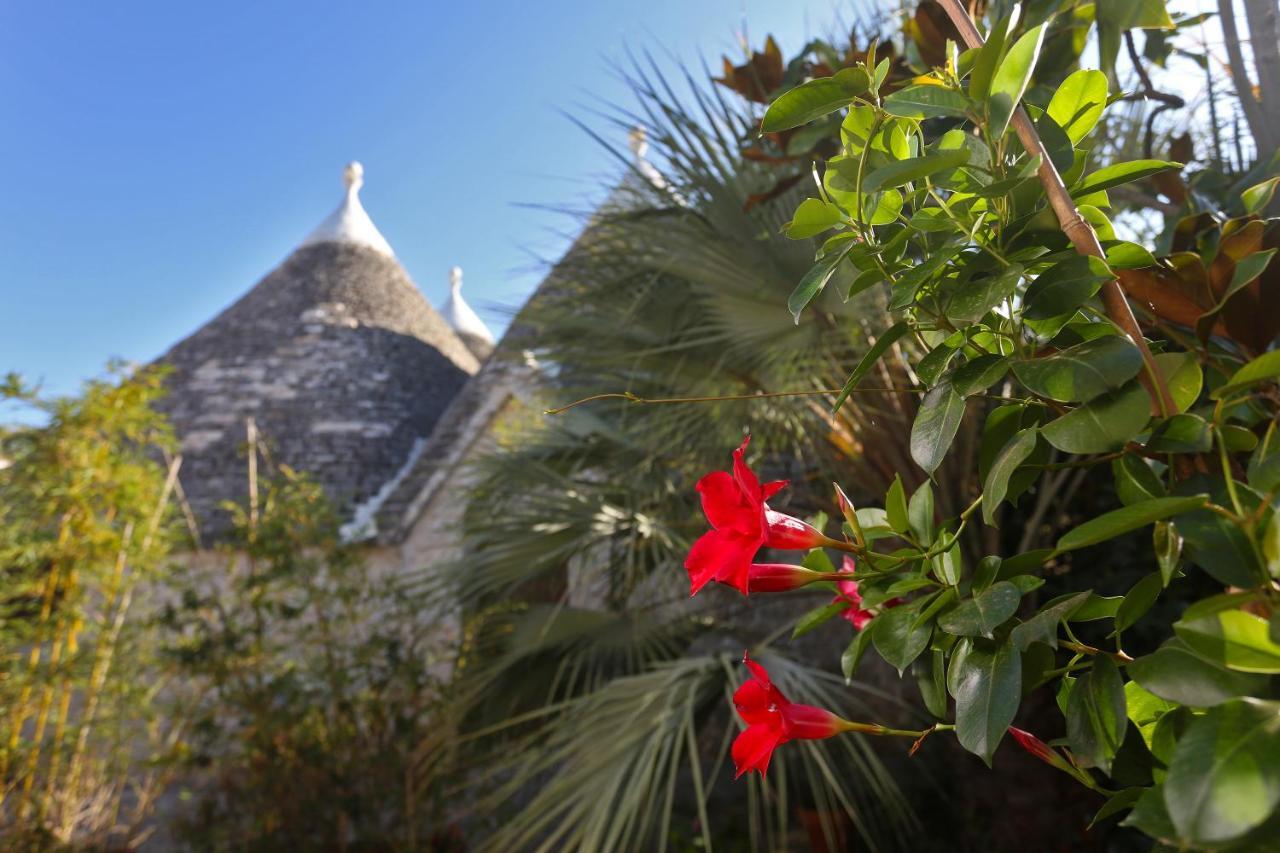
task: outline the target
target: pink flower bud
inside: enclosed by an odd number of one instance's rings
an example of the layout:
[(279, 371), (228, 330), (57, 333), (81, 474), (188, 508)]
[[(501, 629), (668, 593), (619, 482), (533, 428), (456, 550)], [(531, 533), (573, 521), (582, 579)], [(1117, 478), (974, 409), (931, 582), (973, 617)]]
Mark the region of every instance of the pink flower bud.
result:
[(797, 589), (814, 582), (829, 579), (828, 575), (790, 564), (751, 564), (748, 576), (748, 591), (752, 593), (761, 592), (783, 592)]
[(787, 550), (807, 550), (821, 545), (827, 540), (823, 534), (811, 525), (799, 519), (765, 507), (766, 532), (765, 547)]

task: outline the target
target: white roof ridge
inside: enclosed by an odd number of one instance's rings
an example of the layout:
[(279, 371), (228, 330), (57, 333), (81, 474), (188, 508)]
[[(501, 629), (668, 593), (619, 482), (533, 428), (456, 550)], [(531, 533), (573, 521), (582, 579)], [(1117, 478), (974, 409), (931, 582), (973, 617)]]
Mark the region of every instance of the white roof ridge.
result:
[(456, 332), (473, 336), (489, 343), (494, 343), (494, 336), (487, 326), (465, 300), (461, 294), (462, 278), (462, 268), (455, 266), (450, 269), (450, 293), (441, 310), (442, 315)]
[(344, 200), (326, 219), (303, 240), (299, 247), (330, 242), (361, 245), (375, 250), (389, 257), (396, 257), (390, 245), (379, 231), (363, 207), (359, 198), (359, 191), (363, 184), (363, 166), (357, 161), (351, 161), (345, 168), (343, 178), (347, 189)]

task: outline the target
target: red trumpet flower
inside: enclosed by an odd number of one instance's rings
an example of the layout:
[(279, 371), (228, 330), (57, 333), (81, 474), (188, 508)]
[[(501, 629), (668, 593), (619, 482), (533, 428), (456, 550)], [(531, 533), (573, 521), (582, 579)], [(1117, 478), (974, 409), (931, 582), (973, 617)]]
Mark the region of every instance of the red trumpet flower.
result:
[(732, 755), (737, 771), (735, 778), (751, 770), (765, 774), (774, 749), (791, 740), (806, 739), (823, 739), (859, 727), (824, 709), (789, 701), (771, 681), (765, 668), (744, 654), (744, 662), (754, 676), (738, 688), (733, 701), (747, 728), (738, 735), (732, 746)]
[[(856, 580), (836, 580), (839, 593), (831, 603), (846, 602), (851, 606), (840, 614), (842, 618), (851, 623), (855, 630), (861, 631), (877, 615), (871, 609), (861, 608), (862, 599)], [(856, 569), (856, 564), (852, 557), (845, 555), (839, 574), (852, 574)], [(882, 609), (888, 609), (903, 603), (902, 599), (894, 598), (883, 603)]]
[(810, 570), (800, 566), (785, 564), (764, 564), (754, 563), (749, 566), (748, 581), (748, 591), (752, 593), (761, 592), (782, 592), (795, 590), (815, 582), (831, 580), (832, 574)]
[(749, 590), (749, 568), (760, 547), (807, 550), (829, 541), (817, 529), (799, 519), (769, 509), (765, 501), (787, 485), (787, 481), (775, 481), (761, 485), (742, 457), (749, 442), (749, 436), (733, 454), (733, 473), (718, 471), (704, 476), (697, 484), (703, 510), (712, 528), (695, 542), (685, 562), (691, 584), (691, 596), (713, 580), (733, 586), (746, 595)]

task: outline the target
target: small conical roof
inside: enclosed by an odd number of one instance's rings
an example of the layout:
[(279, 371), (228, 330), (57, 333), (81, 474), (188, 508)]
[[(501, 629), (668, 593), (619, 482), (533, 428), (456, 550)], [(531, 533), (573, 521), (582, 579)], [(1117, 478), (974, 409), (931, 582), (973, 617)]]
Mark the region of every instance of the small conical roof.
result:
[(252, 417), (273, 461), (315, 476), (346, 518), (365, 516), (425, 443), (441, 413), (479, 366), (479, 361), (408, 277), (358, 200), (362, 170), (355, 163), (347, 167), (347, 195), (340, 207), (273, 271), (223, 312), (160, 358), (173, 369), (161, 408), (170, 416), (183, 447), (182, 484), (201, 526), (203, 545), (226, 534), (230, 518), (219, 505), (228, 500), (244, 503), (247, 492), (245, 453), (246, 420)]
[(465, 300), (461, 293), (462, 283), (462, 268), (455, 266), (450, 271), (450, 294), (443, 307), (441, 313), (453, 329), (468, 346), (474, 355), (482, 361), (492, 353), (495, 341), (491, 331)]

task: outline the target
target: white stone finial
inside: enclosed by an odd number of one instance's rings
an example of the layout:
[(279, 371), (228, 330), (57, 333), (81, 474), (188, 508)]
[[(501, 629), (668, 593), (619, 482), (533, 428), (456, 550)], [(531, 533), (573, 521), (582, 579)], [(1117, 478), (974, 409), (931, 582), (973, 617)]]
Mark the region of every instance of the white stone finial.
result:
[(342, 172), (347, 194), (340, 206), (303, 241), (302, 246), (328, 242), (355, 244), (373, 249), (389, 257), (394, 257), (394, 252), (362, 206), (359, 196), (359, 191), (363, 185), (364, 168), (359, 161), (350, 161)]
[(450, 294), (442, 309), (442, 314), (455, 331), (465, 339), (471, 337), (486, 345), (492, 345), (494, 338), (489, 329), (464, 299), (461, 292), (462, 280), (462, 268), (454, 265), (449, 272)]
[(358, 193), (363, 184), (363, 176), (364, 172), (362, 164), (358, 161), (353, 160), (347, 164), (344, 170), (343, 177), (344, 183), (349, 192), (354, 192)]
[(628, 145), (637, 163), (645, 162), (646, 155), (649, 147), (646, 129), (641, 125), (635, 125), (630, 130), (628, 136)]

